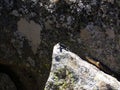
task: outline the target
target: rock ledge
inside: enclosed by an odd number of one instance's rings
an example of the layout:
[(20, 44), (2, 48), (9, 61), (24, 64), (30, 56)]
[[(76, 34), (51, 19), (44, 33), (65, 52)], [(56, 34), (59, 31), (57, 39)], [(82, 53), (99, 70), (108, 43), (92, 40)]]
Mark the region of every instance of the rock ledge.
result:
[(96, 67), (90, 64), (75, 54), (71, 52), (63, 45), (59, 43), (55, 45), (53, 50), (53, 54), (52, 59), (53, 57), (51, 71), (47, 82), (45, 88), (45, 90), (120, 90), (120, 82), (115, 78), (101, 71)]

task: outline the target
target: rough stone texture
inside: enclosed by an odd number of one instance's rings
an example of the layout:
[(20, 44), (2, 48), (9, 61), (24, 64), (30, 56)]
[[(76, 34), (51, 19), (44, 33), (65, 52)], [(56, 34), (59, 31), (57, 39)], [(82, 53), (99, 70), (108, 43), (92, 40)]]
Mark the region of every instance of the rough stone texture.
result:
[(40, 33), (41, 29), (40, 25), (35, 23), (36, 22), (31, 21), (29, 22), (24, 19), (21, 18), (17, 25), (18, 25), (18, 32), (19, 32), (25, 36), (26, 36), (26, 38), (30, 41), (33, 52), (36, 53), (36, 51), (39, 45), (41, 40), (40, 39)]
[[(35, 89), (34, 86), (39, 88), (42, 90), (48, 77), (51, 64), (51, 58), (53, 46), (58, 42), (61, 42), (67, 45), (73, 51), (77, 54), (84, 58), (87, 55), (98, 60), (103, 63), (112, 70), (116, 72), (120, 77), (120, 64), (119, 60), (120, 58), (119, 54), (120, 44), (120, 30), (119, 32), (120, 26), (120, 0), (0, 0), (0, 65), (6, 64), (4, 65), (9, 67), (6, 68), (12, 68), (13, 71), (17, 73), (23, 73), (18, 77), (21, 77), (21, 82), (30, 84), (25, 86), (27, 87), (30, 85)], [(30, 79), (27, 77), (28, 73), (33, 76), (32, 80)], [(31, 37), (31, 32), (36, 31), (32, 34), (37, 33), (35, 38), (33, 34)], [(25, 23), (25, 27), (23, 31), (22, 24)], [(36, 86), (33, 85), (32, 81), (36, 82)], [(31, 27), (37, 27), (29, 29), (30, 25), (34, 25)]]
[(52, 65), (50, 75), (46, 84), (45, 89), (46, 90), (119, 90), (120, 88), (120, 82), (115, 78), (99, 70), (99, 69), (85, 61), (75, 54), (71, 52), (62, 45), (58, 43), (54, 46), (52, 60)]
[(0, 73), (0, 90), (17, 90), (17, 89), (10, 77), (6, 74), (4, 73)]

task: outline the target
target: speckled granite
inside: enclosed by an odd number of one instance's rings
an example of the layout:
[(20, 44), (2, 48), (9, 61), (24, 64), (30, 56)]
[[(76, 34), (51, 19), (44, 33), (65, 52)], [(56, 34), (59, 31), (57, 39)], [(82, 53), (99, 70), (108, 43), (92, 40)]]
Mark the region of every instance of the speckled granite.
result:
[[(86, 56), (89, 56), (98, 60), (103, 63), (118, 74), (120, 75), (120, 64), (119, 59), (120, 37), (119, 24), (120, 26), (120, 5), (119, 0), (63, 0), (0, 0), (0, 61), (3, 65), (3, 61), (8, 65), (16, 65), (15, 67), (18, 71), (22, 73), (24, 69), (28, 68), (29, 73), (35, 74), (36, 74), (37, 80), (38, 85), (36, 84), (40, 90), (42, 90), (48, 77), (50, 69), (52, 59), (51, 58), (53, 46), (58, 42), (65, 43), (70, 49), (83, 58)], [(23, 65), (23, 69), (22, 70), (16, 67)], [(27, 75), (28, 73), (26, 73), (25, 76)], [(35, 87), (31, 85), (31, 87)]]
[(59, 43), (55, 45), (53, 49), (52, 64), (51, 71), (47, 82), (45, 88), (45, 90), (119, 90), (120, 88), (120, 82), (115, 78), (101, 71), (97, 68), (91, 64), (82, 59), (78, 56), (70, 51), (64, 47)]

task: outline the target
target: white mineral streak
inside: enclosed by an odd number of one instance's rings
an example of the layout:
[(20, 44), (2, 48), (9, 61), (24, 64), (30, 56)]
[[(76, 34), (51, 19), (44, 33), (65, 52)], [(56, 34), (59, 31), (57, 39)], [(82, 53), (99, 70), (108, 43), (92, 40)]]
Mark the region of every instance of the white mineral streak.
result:
[(120, 90), (120, 82), (115, 78), (99, 70), (99, 69), (85, 61), (75, 54), (71, 52), (63, 47), (62, 47), (59, 43), (55, 45), (53, 50), (52, 63), (51, 71), (47, 82), (45, 88), (45, 90)]

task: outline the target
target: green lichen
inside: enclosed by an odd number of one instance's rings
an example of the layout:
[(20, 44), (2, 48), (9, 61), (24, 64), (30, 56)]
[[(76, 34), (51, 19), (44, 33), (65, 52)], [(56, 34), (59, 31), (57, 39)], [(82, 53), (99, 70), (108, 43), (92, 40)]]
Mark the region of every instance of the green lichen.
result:
[(57, 85), (59, 89), (57, 90), (64, 90), (68, 89), (73, 90), (74, 85), (76, 80), (74, 73), (67, 68), (66, 67), (61, 69), (60, 69), (53, 73), (54, 79), (54, 84), (56, 87)]

